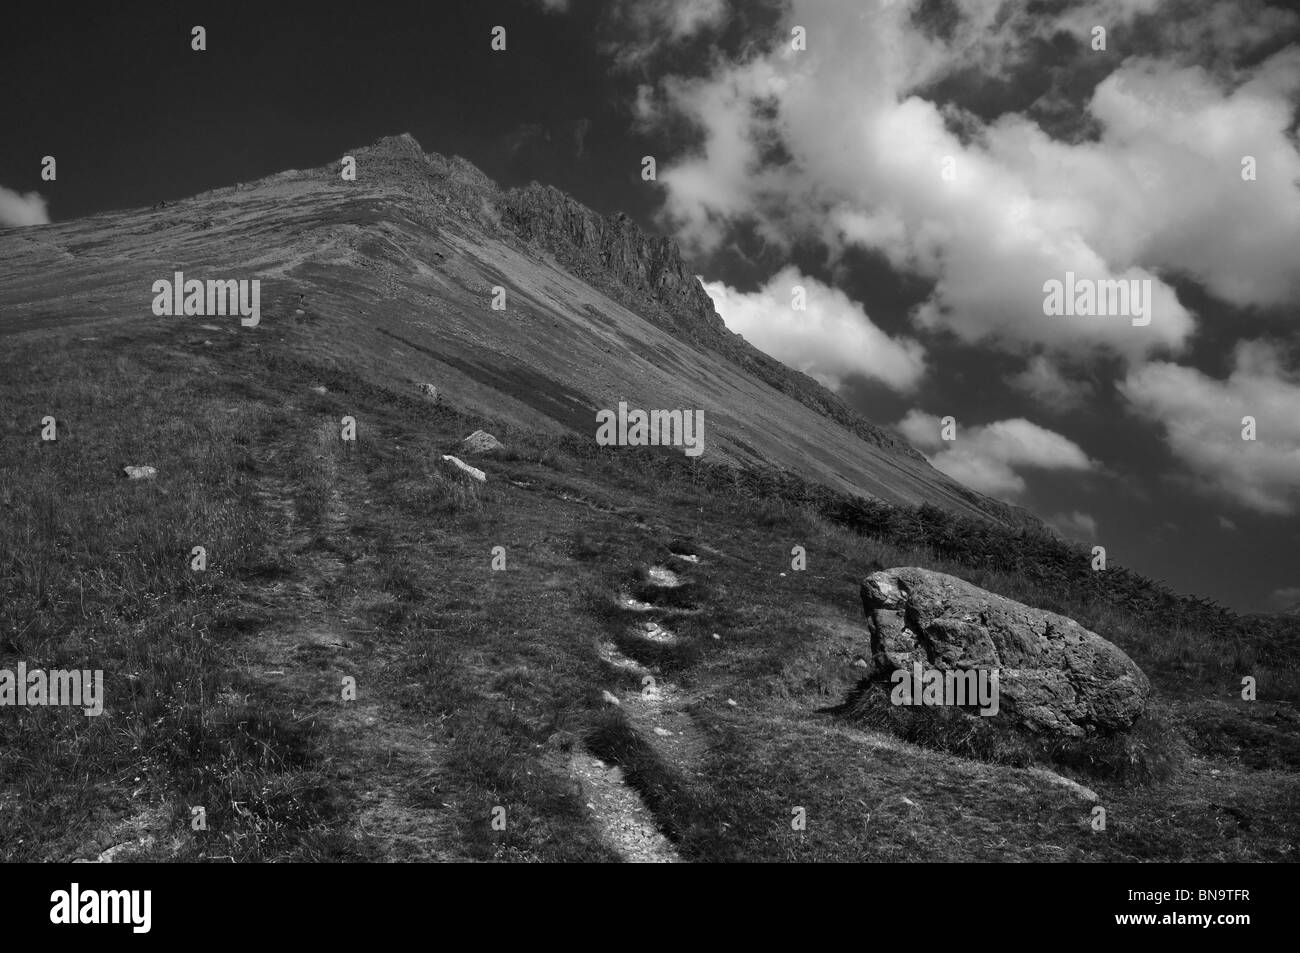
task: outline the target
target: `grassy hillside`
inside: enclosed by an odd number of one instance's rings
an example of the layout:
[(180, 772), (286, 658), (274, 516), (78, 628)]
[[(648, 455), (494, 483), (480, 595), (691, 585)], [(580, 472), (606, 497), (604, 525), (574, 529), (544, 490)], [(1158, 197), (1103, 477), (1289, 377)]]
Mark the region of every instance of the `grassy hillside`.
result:
[[(615, 860), (647, 853), (680, 860), (1292, 860), (1300, 825), (1295, 623), (1243, 620), (1117, 568), (1093, 574), (1085, 554), (1047, 537), (844, 496), (783, 474), (712, 467), (670, 451), (596, 448), (590, 441), (521, 429), (425, 402), (408, 382), (355, 377), (343, 362), (178, 321), (146, 336), (120, 326), (9, 340), (0, 381), (0, 666), (104, 668), (108, 705), (99, 719), (60, 709), (0, 709), (0, 860), (124, 858), (235, 860)], [(1030, 756), (1092, 787), (1108, 814), (1105, 832), (1091, 829), (1091, 804), (1029, 769), (1029, 756), (960, 757), (948, 737), (865, 720), (850, 706), (867, 637), (857, 582), (874, 567), (932, 567), (1029, 604), (1068, 614), (1125, 649), (1153, 680), (1153, 703), (1131, 755), (1143, 770), (1125, 770), (1112, 752), (1035, 752)], [(480, 486), (439, 460), (480, 426), (498, 435), (507, 451), (469, 461), (489, 474)], [(125, 464), (157, 466), (154, 481), (124, 480)], [(1241, 676), (1257, 678), (1260, 701), (1240, 700)], [(356, 443), (338, 439), (343, 415), (357, 419)], [(58, 441), (39, 440), (44, 415), (58, 420)], [(808, 570), (791, 569), (792, 546), (806, 547)], [(189, 569), (195, 545), (208, 551), (207, 571)], [(207, 830), (193, 830), (193, 807), (205, 808)], [(356, 679), (356, 700), (342, 700), (343, 678)], [(504, 547), (505, 569), (493, 570), (493, 547)], [(802, 807), (807, 829), (790, 826)]]

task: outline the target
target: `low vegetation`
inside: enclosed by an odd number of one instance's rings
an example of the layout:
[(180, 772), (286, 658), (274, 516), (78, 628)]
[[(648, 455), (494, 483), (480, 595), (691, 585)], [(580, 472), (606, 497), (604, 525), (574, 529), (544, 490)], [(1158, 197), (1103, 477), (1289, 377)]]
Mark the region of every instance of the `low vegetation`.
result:
[[(178, 324), (170, 338), (34, 341), (9, 346), (0, 387), (5, 413), (0, 466), (0, 667), (104, 669), (108, 704), (103, 717), (60, 708), (0, 709), (0, 860), (68, 860), (118, 848), (143, 860), (615, 860), (567, 766), (577, 746), (620, 768), (687, 860), (1292, 860), (1299, 832), (1296, 622), (1242, 617), (1117, 567), (1093, 573), (1086, 553), (1051, 536), (852, 498), (779, 472), (735, 471), (665, 450), (597, 448), (589, 439), (542, 437), (425, 402), (411, 386), (365, 379), (284, 346), (255, 347)], [(1065, 747), (973, 733), (969, 722), (883, 709), (862, 687), (852, 661), (867, 637), (857, 583), (871, 569), (912, 564), (954, 574), (1013, 599), (1070, 616), (1123, 648), (1154, 683), (1153, 706), (1132, 736)], [(674, 688), (671, 742), (647, 729), (646, 713), (603, 701), (604, 690), (635, 699), (639, 681), (603, 656), (606, 643)], [(480, 426), (501, 438), (506, 450), (473, 461), (490, 475), (480, 486), (440, 461)], [(1110, 820), (1097, 832), (1088, 805), (1018, 769), (1044, 763), (1095, 788)], [(642, 618), (620, 596), (650, 604), (676, 640), (637, 638)], [(656, 589), (645, 574), (653, 564), (681, 573), (683, 586)], [(154, 480), (125, 480), (126, 464), (156, 466)], [(343, 415), (357, 418), (356, 442), (338, 439)], [(1256, 678), (1260, 701), (1240, 700), (1244, 675)], [(808, 570), (791, 570), (790, 548), (806, 547)], [(38, 437), (46, 414), (58, 421), (57, 442)], [(191, 569), (193, 546), (207, 550), (206, 570)]]

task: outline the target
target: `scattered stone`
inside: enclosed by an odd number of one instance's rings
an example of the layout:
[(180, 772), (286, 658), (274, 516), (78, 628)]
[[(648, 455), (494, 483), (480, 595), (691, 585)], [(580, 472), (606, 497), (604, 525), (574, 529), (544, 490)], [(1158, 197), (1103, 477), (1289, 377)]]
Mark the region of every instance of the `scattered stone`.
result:
[(1142, 713), (1151, 689), (1147, 677), (1119, 648), (1069, 618), (1012, 601), (945, 574), (911, 567), (874, 572), (862, 582), (861, 595), (869, 625), (873, 678), (886, 679), (897, 669), (912, 673), (914, 663), (939, 671), (996, 670), (999, 676), (999, 718), (1005, 718), (1036, 732), (1077, 737), (1094, 730), (1127, 730)]
[(462, 447), (466, 452), (480, 454), (488, 453), (499, 449), (503, 449), (503, 445), (492, 435), (482, 430), (477, 430), (462, 441)]
[(434, 404), (441, 403), (441, 395), (438, 389), (433, 385), (429, 383), (420, 383), (418, 386), (421, 393), (431, 399)]
[(731, 707), (738, 707), (737, 703), (734, 699), (728, 698), (726, 701), (727, 705)]
[(465, 463), (456, 457), (448, 455), (443, 455), (442, 460), (450, 462), (463, 472), (479, 482), (486, 482), (486, 476), (484, 472)]
[(678, 575), (665, 567), (659, 566), (653, 566), (648, 569), (647, 573), (650, 582), (658, 587), (673, 588), (678, 587), (682, 585), (682, 581)]
[(712, 633), (712, 638), (716, 640), (721, 640), (721, 638), (720, 634), (715, 632), (716, 633)]
[(644, 633), (644, 637), (648, 640), (663, 644), (674, 644), (678, 641), (676, 635), (671, 631), (656, 623), (651, 622), (645, 626)]
[(156, 467), (148, 466), (131, 466), (129, 465), (124, 467), (124, 471), (129, 479), (151, 479), (155, 477), (157, 473)]
[(621, 704), (619, 698), (607, 690), (602, 690), (602, 699), (606, 705), (620, 706)]
[(153, 837), (136, 841), (120, 843), (111, 847), (99, 854), (95, 862), (100, 863), (113, 863), (120, 862), (124, 855), (146, 849), (152, 845)]
[(674, 734), (671, 731), (660, 727), (655, 727), (653, 730), (655, 734), (661, 737), (670, 737)]
[(655, 608), (650, 604), (632, 598), (628, 593), (624, 592), (619, 594), (619, 606), (626, 610), (638, 612), (646, 612), (651, 611)]
[(328, 393), (327, 387), (323, 385), (318, 385), (311, 388), (312, 391), (318, 394), (323, 395)]

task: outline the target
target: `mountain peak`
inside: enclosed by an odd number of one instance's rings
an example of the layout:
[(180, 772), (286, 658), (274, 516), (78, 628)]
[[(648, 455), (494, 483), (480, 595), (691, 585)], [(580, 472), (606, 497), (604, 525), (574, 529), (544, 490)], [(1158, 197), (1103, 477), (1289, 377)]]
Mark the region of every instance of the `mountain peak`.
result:
[(420, 161), (425, 159), (426, 153), (420, 143), (409, 133), (402, 133), (398, 135), (385, 136), (368, 145), (351, 150), (351, 154), (361, 156), (374, 157), (403, 158)]
[(382, 137), (370, 145), (349, 150), (348, 154), (353, 155), (365, 169), (365, 174), (381, 179), (398, 179), (409, 185), (427, 185), (449, 180), (454, 184), (467, 186), (477, 192), (496, 193), (498, 188), (495, 182), (470, 161), (460, 156), (445, 157), (435, 152), (426, 152), (411, 133), (402, 133), (398, 135)]

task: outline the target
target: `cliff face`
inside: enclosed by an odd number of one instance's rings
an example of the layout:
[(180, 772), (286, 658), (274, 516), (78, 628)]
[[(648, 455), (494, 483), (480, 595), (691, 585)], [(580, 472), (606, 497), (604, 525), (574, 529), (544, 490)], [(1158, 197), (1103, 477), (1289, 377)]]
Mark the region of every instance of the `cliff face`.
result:
[(644, 309), (648, 302), (659, 321), (694, 343), (718, 343), (728, 333), (702, 286), (681, 258), (677, 245), (665, 237), (648, 235), (622, 212), (612, 217), (601, 216), (554, 187), (535, 184), (505, 193), (502, 205), (504, 221), (525, 240), (543, 246), (582, 279), (594, 282), (626, 306)]

